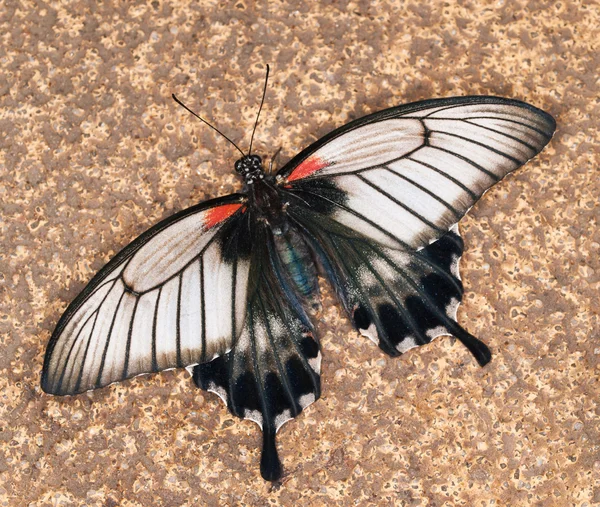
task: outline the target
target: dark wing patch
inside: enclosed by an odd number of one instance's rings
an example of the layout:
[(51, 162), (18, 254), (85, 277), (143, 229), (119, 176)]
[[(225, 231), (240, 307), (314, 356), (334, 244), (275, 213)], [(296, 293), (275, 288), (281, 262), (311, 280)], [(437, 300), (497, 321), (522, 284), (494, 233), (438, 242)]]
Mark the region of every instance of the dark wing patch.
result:
[(252, 267), (254, 273), (249, 277), (256, 281), (249, 293), (245, 322), (242, 332), (229, 353), (210, 362), (194, 367), (193, 376), (197, 385), (203, 389), (217, 393), (226, 403), (229, 409), (234, 415), (257, 422), (263, 430), (263, 448), (261, 460), (261, 473), (266, 480), (278, 480), (282, 472), (275, 445), (275, 433), (284, 423), (297, 415), (320, 396), (320, 365), (321, 357), (312, 326), (283, 271), (268, 230), (262, 226), (255, 236)]

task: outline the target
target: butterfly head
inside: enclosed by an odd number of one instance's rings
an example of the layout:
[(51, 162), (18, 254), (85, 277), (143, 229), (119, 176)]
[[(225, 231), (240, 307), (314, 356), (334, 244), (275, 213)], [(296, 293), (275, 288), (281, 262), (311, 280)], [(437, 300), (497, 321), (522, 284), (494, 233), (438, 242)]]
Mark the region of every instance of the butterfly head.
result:
[(246, 155), (235, 162), (235, 171), (242, 176), (247, 184), (251, 184), (258, 179), (263, 179), (265, 173), (261, 157), (257, 155)]

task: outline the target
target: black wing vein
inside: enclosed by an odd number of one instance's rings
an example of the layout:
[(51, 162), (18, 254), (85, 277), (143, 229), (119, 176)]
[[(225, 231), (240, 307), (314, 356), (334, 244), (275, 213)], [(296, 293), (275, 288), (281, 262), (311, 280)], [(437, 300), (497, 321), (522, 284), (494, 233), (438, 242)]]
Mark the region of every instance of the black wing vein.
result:
[[(423, 192), (427, 194), (442, 204), (449, 210), (459, 219), (462, 215), (459, 211), (439, 196), (427, 188), (421, 185), (415, 181), (405, 175), (395, 171), (387, 165), (381, 167), (393, 175), (406, 181), (410, 184), (414, 186)], [(441, 175), (446, 175), (440, 171), (439, 171)]]

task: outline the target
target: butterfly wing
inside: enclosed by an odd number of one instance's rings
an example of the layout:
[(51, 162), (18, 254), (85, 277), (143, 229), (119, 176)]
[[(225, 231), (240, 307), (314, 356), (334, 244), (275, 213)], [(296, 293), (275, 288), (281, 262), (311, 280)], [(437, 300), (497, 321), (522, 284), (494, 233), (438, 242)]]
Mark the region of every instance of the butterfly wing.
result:
[(487, 189), (534, 156), (548, 143), (555, 129), (555, 122), (547, 113), (522, 102), (492, 97), (467, 97), (426, 101), (390, 109), (359, 119), (331, 133), (292, 159), (277, 175), (277, 181), (289, 200), (288, 213), (310, 241), (357, 329), (375, 341), (389, 354), (396, 355), (442, 334), (452, 334), (465, 343), (483, 365), (490, 359), (489, 349), (456, 324), (455, 315), (462, 292), (457, 266), (463, 247), (455, 224)]
[(231, 348), (232, 338), (242, 330), (250, 266), (248, 229), (240, 225), (245, 219), (245, 195), (231, 195), (197, 205), (172, 216), (148, 230), (115, 256), (91, 281), (82, 292), (69, 306), (59, 321), (47, 348), (42, 375), (42, 388), (50, 394), (69, 395), (104, 386), (136, 375), (200, 363), (226, 352)]
[(382, 245), (315, 211), (305, 208), (299, 204), (289, 206), (290, 217), (308, 239), (327, 276), (334, 286), (348, 314), (359, 332), (372, 340), (385, 352), (391, 356), (397, 356), (416, 346), (425, 344), (441, 334), (452, 334), (464, 343), (482, 366), (488, 363), (492, 355), (486, 346), (459, 326), (456, 321), (457, 307), (462, 298), (463, 290), (458, 271), (458, 262), (464, 246), (456, 228), (453, 228), (438, 240), (419, 251), (393, 248)]
[(50, 394), (69, 395), (100, 387), (137, 375), (178, 367), (189, 367), (198, 386), (216, 393), (223, 398), (234, 415), (256, 421), (263, 431), (262, 475), (269, 480), (278, 480), (282, 472), (275, 445), (275, 434), (283, 423), (297, 415), (320, 396), (320, 352), (313, 328), (276, 252), (271, 233), (265, 222), (257, 219), (245, 196), (234, 195), (206, 202), (177, 214), (158, 224), (131, 243), (102, 269), (68, 308), (60, 320), (47, 348), (42, 377), (42, 388)]
[(194, 379), (199, 387), (216, 393), (226, 402), (232, 414), (257, 422), (263, 430), (263, 448), (261, 462), (261, 473), (266, 480), (277, 480), (281, 475), (281, 467), (275, 445), (275, 434), (284, 423), (297, 415), (320, 396), (320, 353), (312, 325), (277, 255), (270, 230), (264, 222), (256, 222), (253, 237), (251, 284), (252, 288), (249, 292), (243, 329), (239, 337), (234, 343), (230, 352), (208, 363), (198, 365), (194, 369)]

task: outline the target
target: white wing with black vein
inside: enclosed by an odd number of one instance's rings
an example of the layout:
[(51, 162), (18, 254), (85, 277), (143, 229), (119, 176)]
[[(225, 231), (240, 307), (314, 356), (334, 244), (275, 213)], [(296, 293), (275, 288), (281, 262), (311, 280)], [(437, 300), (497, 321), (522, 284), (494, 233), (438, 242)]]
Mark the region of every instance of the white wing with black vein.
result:
[(244, 317), (249, 266), (249, 236), (248, 227), (244, 225), (244, 196), (232, 195), (198, 205), (175, 215), (156, 225), (125, 248), (100, 271), (68, 308), (60, 320), (47, 348), (42, 377), (42, 388), (49, 393), (62, 395), (73, 394), (100, 387), (140, 374), (197, 364), (224, 353), (231, 348), (232, 337), (241, 332)]
[(338, 199), (329, 199), (331, 217), (348, 227), (386, 246), (419, 249), (438, 239), (456, 223), (487, 189), (541, 151), (551, 138), (555, 128), (554, 118), (542, 111), (522, 102), (492, 97), (465, 97), (459, 98), (432, 100), (386, 110), (355, 121), (331, 133), (294, 158), (279, 172), (278, 179), (282, 188), (314, 194), (315, 199), (325, 199), (318, 187), (320, 181), (336, 188)]

